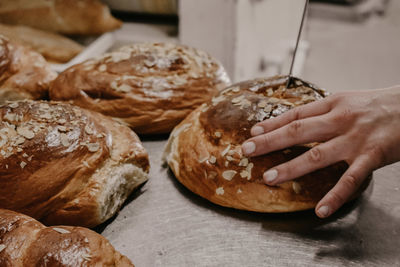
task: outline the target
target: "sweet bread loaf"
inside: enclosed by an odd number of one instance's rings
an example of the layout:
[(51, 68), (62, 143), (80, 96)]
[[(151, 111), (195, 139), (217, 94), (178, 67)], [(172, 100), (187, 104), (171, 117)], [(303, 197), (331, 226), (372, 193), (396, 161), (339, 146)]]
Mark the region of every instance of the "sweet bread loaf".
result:
[(16, 25), (24, 25), (43, 30), (68, 34), (80, 34), (84, 35), (99, 34), (119, 28), (123, 23), (115, 18), (110, 14), (109, 8), (98, 0), (81, 0), (77, 1), (65, 0), (2, 0), (0, 6), (0, 23)]
[(67, 62), (83, 50), (83, 46), (76, 42), (68, 38), (58, 34), (44, 31), (20, 25), (10, 25), (0, 24), (0, 34), (6, 36), (11, 42), (20, 44), (30, 48), (39, 53), (47, 60), (52, 62), (61, 63)]
[(46, 227), (39, 222), (28, 216), (8, 210), (0, 209), (0, 266), (5, 267), (61, 266), (108, 266), (123, 267), (134, 266), (128, 258), (122, 255), (117, 251), (113, 247), (104, 237), (86, 228), (66, 226)]
[(40, 101), (22, 101), (18, 102), (10, 102), (0, 107), (0, 208), (8, 209), (26, 214), (48, 225), (72, 225), (94, 227), (116, 214), (128, 196), (134, 189), (147, 180), (149, 165), (148, 156), (139, 139), (130, 129), (100, 114), (66, 104)]
[(129, 126), (136, 132), (140, 134), (154, 134), (167, 133), (195, 108), (210, 99), (229, 83), (229, 79), (224, 69), (220, 63), (207, 54), (196, 49), (180, 45), (156, 43), (144, 43), (131, 45), (71, 67), (60, 74), (52, 84), (50, 91), (50, 98), (54, 100), (69, 101), (74, 104), (109, 116)]
[(324, 98), (327, 92), (297, 78), (293, 87), (285, 89), (287, 77), (274, 77), (269, 79), (258, 79), (239, 83), (227, 88), (218, 96), (198, 108), (176, 127), (171, 134), (165, 153), (165, 157), (176, 178), (191, 191), (217, 204), (238, 209), (261, 212), (289, 212), (313, 208), (317, 203), (336, 183), (347, 168), (347, 163), (341, 162), (291, 181), (275, 186), (268, 186), (263, 183), (263, 173), (270, 168), (292, 159), (311, 148), (314, 144), (298, 146), (256, 157), (248, 158), (242, 154), (241, 145), (244, 141), (251, 137), (250, 130), (253, 125), (268, 118), (275, 117), (294, 107)]
[(18, 44), (10, 42), (5, 37), (0, 35), (0, 104), (8, 100), (33, 99), (40, 99), (47, 98), (50, 82), (56, 78), (57, 74), (51, 70), (50, 66), (40, 54)]

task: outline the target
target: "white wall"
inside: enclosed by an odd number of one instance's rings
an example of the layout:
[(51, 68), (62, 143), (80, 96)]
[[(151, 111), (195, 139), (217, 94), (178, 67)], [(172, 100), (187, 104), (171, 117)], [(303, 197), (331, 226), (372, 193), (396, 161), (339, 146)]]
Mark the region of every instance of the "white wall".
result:
[[(274, 74), (279, 71), (286, 73), (290, 57), (289, 53), (295, 42), (304, 4), (304, 0), (185, 0), (181, 0), (179, 12), (180, 20), (180, 41), (185, 44), (191, 45), (208, 51), (223, 63), (232, 77), (235, 81)], [(264, 61), (266, 69), (260, 70), (261, 61)]]

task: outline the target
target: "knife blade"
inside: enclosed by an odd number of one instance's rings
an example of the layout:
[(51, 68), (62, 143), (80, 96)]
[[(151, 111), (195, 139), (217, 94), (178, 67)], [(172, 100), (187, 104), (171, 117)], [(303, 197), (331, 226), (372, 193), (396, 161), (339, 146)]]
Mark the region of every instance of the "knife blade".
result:
[(287, 90), (290, 86), (293, 80), (292, 74), (293, 72), (293, 68), (297, 52), (298, 48), (298, 45), (300, 40), (304, 22), (308, 7), (308, 4), (309, 0), (305, 0), (305, 4), (304, 7), (301, 21), (297, 37), (295, 48), (293, 53), (292, 58), (290, 69), (287, 82), (286, 84), (286, 88)]

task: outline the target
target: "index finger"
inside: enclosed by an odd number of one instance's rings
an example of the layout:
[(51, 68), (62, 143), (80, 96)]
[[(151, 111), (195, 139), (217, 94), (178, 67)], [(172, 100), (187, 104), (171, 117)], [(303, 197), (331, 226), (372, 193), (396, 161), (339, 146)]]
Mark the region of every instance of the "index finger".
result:
[(327, 100), (328, 99), (323, 99), (316, 101), (312, 102), (305, 105), (296, 107), (282, 114), (277, 117), (265, 120), (254, 125), (251, 129), (251, 135), (254, 136), (260, 135), (282, 127), (292, 122), (297, 120), (320, 115), (327, 113), (331, 110), (331, 106)]

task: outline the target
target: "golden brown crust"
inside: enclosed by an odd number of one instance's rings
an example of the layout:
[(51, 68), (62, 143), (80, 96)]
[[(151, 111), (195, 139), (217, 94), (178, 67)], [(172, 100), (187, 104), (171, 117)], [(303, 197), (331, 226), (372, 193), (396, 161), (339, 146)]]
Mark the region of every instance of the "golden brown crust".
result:
[(81, 0), (77, 1), (63, 0), (2, 0), (0, 7), (0, 23), (26, 25), (35, 28), (54, 32), (58, 32), (66, 34), (99, 34), (119, 28), (123, 23), (115, 18), (110, 14), (108, 7), (97, 0)]
[(129, 45), (116, 51), (71, 67), (59, 75), (52, 85), (50, 91), (50, 99), (68, 101), (74, 104), (111, 116), (129, 126), (138, 133), (145, 134), (167, 133), (195, 108), (204, 102), (208, 100), (229, 83), (229, 78), (221, 65), (214, 59), (207, 54), (196, 49), (179, 45), (155, 43)]
[(57, 74), (51, 70), (50, 66), (40, 54), (18, 44), (9, 42), (8, 39), (0, 35), (0, 103), (3, 103), (7, 100), (34, 99), (40, 99), (47, 98), (50, 82), (56, 78)]
[(86, 228), (65, 226), (50, 227), (46, 227), (32, 218), (25, 215), (7, 210), (0, 209), (0, 266), (8, 267), (37, 266), (115, 266), (125, 267), (133, 265), (129, 259), (118, 252), (113, 247), (104, 237)]
[(172, 132), (166, 151), (167, 162), (178, 180), (193, 192), (219, 205), (246, 210), (262, 212), (289, 212), (313, 208), (317, 203), (336, 183), (347, 168), (347, 163), (341, 162), (336, 164), (274, 187), (265, 185), (262, 179), (263, 173), (272, 167), (287, 161), (303, 153), (314, 145), (297, 146), (287, 149), (252, 158), (247, 158), (242, 155), (241, 144), (250, 137), (250, 128), (256, 123), (271, 117), (275, 117), (296, 106), (320, 99), (325, 96), (326, 92), (296, 78), (294, 87), (285, 90), (286, 77), (274, 77), (269, 79), (259, 79), (240, 83), (229, 87), (211, 101), (195, 110), (179, 125)]
[(83, 50), (83, 46), (76, 42), (68, 38), (58, 34), (35, 29), (26, 26), (18, 25), (15, 26), (11, 25), (0, 24), (0, 34), (6, 36), (11, 41), (26, 46), (39, 53), (48, 60), (54, 62), (63, 63), (67, 62)]
[[(0, 108), (0, 208), (6, 208), (27, 214), (48, 224), (58, 223), (91, 227), (96, 226), (116, 213), (129, 193), (136, 187), (146, 180), (149, 167), (148, 156), (139, 139), (130, 129), (99, 114), (66, 104), (47, 102), (22, 101), (8, 103)], [(109, 205), (113, 205), (117, 197), (117, 204), (105, 212), (101, 210)], [(122, 191), (114, 192), (113, 186)]]

